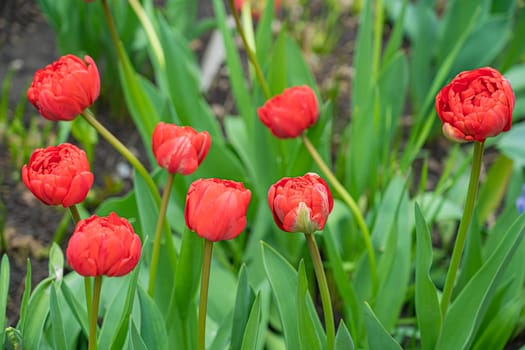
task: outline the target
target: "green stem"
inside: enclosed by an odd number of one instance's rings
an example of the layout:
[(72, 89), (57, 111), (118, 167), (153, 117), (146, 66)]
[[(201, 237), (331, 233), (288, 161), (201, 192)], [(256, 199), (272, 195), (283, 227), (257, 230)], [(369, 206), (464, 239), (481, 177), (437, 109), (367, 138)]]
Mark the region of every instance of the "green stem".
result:
[(104, 13), (110, 32), (111, 37), (117, 51), (117, 55), (119, 56), (119, 60), (122, 62), (126, 61), (125, 54), (120, 41), (118, 35), (116, 28), (107, 0), (102, 0), (102, 4)]
[(175, 174), (169, 173), (168, 174), (167, 180), (162, 199), (158, 217), (157, 222), (154, 238), (152, 256), (150, 268), (148, 291), (149, 295), (153, 296), (159, 256), (161, 236), (162, 229), (166, 220), (166, 212)]
[(85, 109), (82, 114), (86, 121), (95, 128), (95, 130), (115, 148), (132, 166), (143, 178), (157, 203), (160, 203), (160, 196), (154, 182), (149, 173), (142, 164), (128, 148), (123, 144), (97, 120), (89, 109)]
[(87, 312), (88, 320), (91, 320), (92, 297), (92, 286), (91, 277), (87, 276), (85, 277), (84, 278), (84, 286), (85, 292), (86, 308)]
[(204, 250), (202, 266), (201, 284), (200, 295), (200, 299), (198, 319), (198, 350), (205, 350), (206, 318), (207, 303), (209, 283), (211, 262), (212, 252), (213, 246), (213, 242), (206, 239), (204, 239)]
[(71, 205), (73, 206), (68, 207), (69, 209), (75, 224), (79, 222), (81, 220), (80, 215), (78, 209), (76, 205)]
[(92, 307), (90, 317), (90, 325), (88, 347), (89, 350), (97, 350), (97, 334), (96, 336), (97, 331), (98, 311), (100, 298), (100, 294), (102, 281), (102, 276), (95, 276), (94, 281), (94, 290), (92, 303)]
[(161, 43), (156, 33), (153, 25), (147, 13), (141, 3), (137, 0), (129, 0), (128, 2), (133, 9), (136, 15), (141, 23), (148, 38), (148, 40), (157, 59), (159, 64), (163, 69), (165, 66), (165, 58)]
[(369, 231), (363, 216), (355, 201), (329, 168), (319, 154), (315, 148), (306, 136), (302, 134), (302, 140), (305, 146), (320, 169), (336, 191), (351, 210), (353, 214), (358, 226), (362, 232), (367, 252), (372, 282), (372, 296), (374, 296), (377, 289), (377, 272), (375, 255)]
[[(85, 290), (86, 308), (89, 321), (90, 319), (91, 321), (91, 315), (90, 317), (91, 312), (92, 302), (92, 293), (91, 278), (86, 276), (85, 278), (84, 276), (84, 286)], [(78, 209), (76, 205), (71, 205), (73, 206), (68, 207), (72, 217), (75, 224), (79, 222), (80, 220), (80, 215)]]
[(442, 317), (444, 317), (447, 311), (451, 298), (456, 276), (460, 263), (463, 250), (465, 244), (468, 231), (471, 221), (477, 194), (480, 173), (481, 169), (484, 144), (483, 142), (475, 142), (474, 149), (473, 161), (465, 206), (462, 218), (459, 226), (447, 275), (441, 301), (441, 309)]
[(253, 66), (258, 80), (264, 95), (267, 100), (271, 97), (270, 91), (266, 82), (263, 75), (262, 70), (257, 60), (256, 56), (254, 52), (251, 48), (247, 38), (240, 21), (239, 16), (234, 4), (234, 0), (229, 0), (230, 9), (234, 18), (237, 30), (242, 39), (245, 50), (249, 60)]
[(332, 305), (327, 281), (319, 251), (314, 235), (310, 233), (305, 233), (306, 240), (309, 248), (319, 289), (321, 297), (325, 323), (327, 340), (327, 349), (330, 350), (334, 349), (335, 327)]

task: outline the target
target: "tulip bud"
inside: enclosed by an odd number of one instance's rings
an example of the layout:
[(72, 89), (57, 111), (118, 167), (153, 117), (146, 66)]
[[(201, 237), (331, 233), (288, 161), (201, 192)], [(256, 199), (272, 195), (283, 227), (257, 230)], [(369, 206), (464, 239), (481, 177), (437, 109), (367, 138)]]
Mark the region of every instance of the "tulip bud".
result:
[(196, 232), (199, 236), (205, 238), (210, 241), (230, 240), (236, 237), (242, 232), (246, 225), (246, 213), (251, 197), (251, 192), (241, 183), (228, 180), (212, 179), (199, 179), (191, 184), (186, 197), (186, 203), (184, 215), (187, 227), (191, 230)]
[(98, 97), (100, 92), (100, 80), (98, 70), (96, 64), (90, 56), (85, 56), (83, 60), (73, 55), (65, 55), (56, 61), (35, 73), (33, 80), (27, 92), (28, 99), (38, 110), (41, 115), (48, 120), (57, 121), (71, 121), (85, 109), (93, 104)]
[(64, 143), (57, 146), (53, 146), (42, 149), (36, 149), (32, 154), (28, 164), (23, 166), (22, 171), (22, 179), (27, 188), (40, 200), (47, 205), (60, 205), (67, 207), (77, 204), (83, 201), (88, 193), (93, 183), (94, 177), (90, 170), (90, 166), (85, 152), (74, 145), (68, 143)]
[(155, 127), (152, 138), (152, 146), (153, 152), (160, 167), (167, 169), (171, 173), (179, 173), (185, 175), (193, 173), (205, 158), (211, 145), (211, 140), (209, 134), (205, 131), (199, 133), (189, 126), (177, 126), (173, 124), (168, 124), (161, 122)]
[(329, 214), (333, 207), (333, 198), (326, 182), (315, 173), (309, 173), (303, 176), (292, 178), (284, 178), (271, 186), (268, 193), (268, 203), (273, 215), (275, 222), (280, 229), (287, 232), (301, 232), (310, 234), (323, 229)]
[(313, 90), (307, 86), (300, 86), (287, 89), (281, 94), (269, 99), (263, 106), (258, 109), (258, 115), (262, 123), (268, 127), (274, 136), (280, 138), (294, 138), (300, 135), (317, 121), (318, 117), (318, 106), (316, 96)]
[(512, 124), (512, 114), (515, 101), (515, 97), (509, 82), (495, 69), (487, 67), (477, 69), (460, 73), (437, 94), (435, 101), (437, 113), (443, 124), (443, 131), (446, 136), (455, 141), (473, 141), (484, 142), (487, 137), (495, 136), (510, 129)]
[(141, 253), (141, 242), (139, 237), (134, 231), (130, 223), (126, 219), (119, 217), (116, 213), (112, 213), (107, 217), (99, 217), (94, 215), (87, 219), (79, 221), (68, 243), (66, 254), (69, 265), (79, 274), (83, 276), (121, 276), (127, 274), (133, 270), (139, 261)]

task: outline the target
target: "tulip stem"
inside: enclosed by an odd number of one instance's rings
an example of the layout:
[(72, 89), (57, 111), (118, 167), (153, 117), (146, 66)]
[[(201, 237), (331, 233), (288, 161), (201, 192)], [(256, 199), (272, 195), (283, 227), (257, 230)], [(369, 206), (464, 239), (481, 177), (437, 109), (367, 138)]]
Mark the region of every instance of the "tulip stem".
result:
[(87, 312), (88, 320), (91, 320), (92, 297), (92, 286), (91, 277), (85, 275), (84, 280), (85, 297), (86, 301), (86, 308)]
[(460, 222), (446, 279), (441, 301), (441, 311), (443, 319), (446, 314), (451, 298), (456, 276), (460, 263), (463, 250), (465, 244), (468, 231), (471, 222), (476, 199), (483, 154), (484, 142), (474, 142), (474, 148), (473, 161), (463, 216)]
[(143, 178), (152, 194), (157, 202), (160, 203), (160, 196), (158, 192), (157, 188), (154, 182), (149, 173), (142, 164), (128, 148), (123, 144), (108, 130), (95, 118), (92, 112), (88, 109), (83, 111), (82, 115), (90, 125), (92, 125), (98, 133), (112, 145), (133, 167)]
[[(98, 312), (100, 297), (101, 288), (102, 280), (102, 276), (95, 276), (94, 281), (94, 290), (92, 303), (92, 307), (90, 315), (90, 325), (88, 345), (89, 350), (97, 350), (97, 330)], [(87, 279), (88, 277), (84, 277)]]
[(232, 13), (236, 26), (238, 32), (241, 37), (247, 55), (250, 62), (251, 62), (260, 85), (264, 95), (266, 99), (270, 99), (271, 95), (269, 88), (266, 82), (261, 68), (259, 64), (256, 56), (249, 43), (246, 35), (242, 27), (240, 19), (237, 11), (235, 7), (234, 0), (229, 0), (230, 9)]
[(201, 284), (200, 295), (200, 300), (198, 318), (198, 350), (205, 350), (206, 318), (207, 303), (209, 283), (211, 262), (212, 252), (213, 246), (213, 242), (206, 239), (204, 239), (204, 250), (202, 266)]
[(152, 255), (150, 267), (149, 281), (148, 290), (148, 294), (153, 297), (157, 268), (159, 257), (160, 244), (163, 225), (166, 220), (165, 219), (168, 203), (174, 179), (174, 174), (169, 172), (161, 203), (155, 232)]
[[(87, 276), (85, 277), (84, 278), (84, 287), (85, 291), (86, 307), (88, 318), (90, 320), (91, 320), (91, 316), (92, 298), (92, 289), (91, 278)], [(75, 224), (79, 222), (80, 220), (80, 215), (78, 209), (76, 205), (73, 205), (68, 207), (72, 217)]]
[(335, 328), (331, 299), (326, 277), (323, 266), (323, 264), (314, 235), (310, 233), (305, 233), (305, 236), (310, 252), (321, 298), (324, 316), (327, 341), (327, 348), (325, 349), (331, 350), (334, 348)]
[(79, 222), (81, 220), (80, 215), (78, 209), (76, 205), (72, 205), (68, 207), (72, 216), (73, 220), (75, 224)]
[(307, 137), (303, 133), (302, 140), (305, 146), (320, 169), (337, 192), (353, 213), (355, 219), (362, 233), (367, 252), (372, 282), (372, 296), (374, 296), (377, 289), (377, 272), (375, 255), (369, 231), (362, 214), (355, 201), (329, 168), (319, 154)]

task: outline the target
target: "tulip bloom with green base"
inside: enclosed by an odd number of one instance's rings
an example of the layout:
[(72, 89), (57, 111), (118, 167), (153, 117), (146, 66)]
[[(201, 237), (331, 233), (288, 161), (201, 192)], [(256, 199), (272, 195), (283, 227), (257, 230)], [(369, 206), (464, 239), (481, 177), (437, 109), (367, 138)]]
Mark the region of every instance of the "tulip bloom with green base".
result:
[(487, 137), (492, 137), (510, 129), (512, 125), (512, 115), (515, 101), (515, 97), (509, 82), (496, 69), (485, 67), (460, 73), (437, 94), (435, 101), (437, 113), (443, 124), (443, 132), (448, 138), (460, 142), (475, 141), (473, 160), (464, 211), (458, 230), (446, 279), (441, 301), (441, 311), (443, 318), (446, 314), (450, 303), (455, 282), (473, 213), (476, 199), (483, 155), (484, 143)]
[(318, 247), (313, 232), (322, 230), (333, 207), (333, 198), (327, 183), (315, 173), (309, 173), (303, 176), (294, 178), (284, 178), (271, 186), (268, 195), (268, 203), (277, 226), (285, 232), (303, 232), (309, 248), (320, 292), (325, 318), (327, 338), (327, 349), (334, 349), (335, 327), (330, 295)]

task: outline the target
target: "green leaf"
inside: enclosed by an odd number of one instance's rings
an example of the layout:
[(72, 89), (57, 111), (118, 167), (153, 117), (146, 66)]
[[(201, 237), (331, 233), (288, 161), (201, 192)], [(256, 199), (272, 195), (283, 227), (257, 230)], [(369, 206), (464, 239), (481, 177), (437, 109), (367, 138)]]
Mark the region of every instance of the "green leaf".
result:
[(482, 331), (479, 337), (474, 340), (473, 350), (498, 349), (503, 349), (512, 335), (520, 316), (520, 311), (523, 306), (523, 301), (518, 297), (504, 305), (495, 315), (493, 314), (491, 318), (491, 322)]
[(488, 171), (487, 176), (480, 188), (476, 206), (477, 213), (477, 217), (479, 224), (485, 223), (487, 219), (499, 206), (504, 196), (513, 171), (513, 161), (504, 155), (499, 155)]
[[(454, 45), (457, 41), (457, 38), (466, 32), (471, 32), (473, 28), (468, 24), (482, 13), (486, 13), (490, 5), (488, 0), (454, 0), (449, 2), (448, 2), (441, 25), (441, 34), (437, 43), (436, 51), (439, 60), (438, 64), (442, 64), (446, 59), (447, 55), (453, 50)], [(481, 11), (477, 11), (478, 7)]]
[(481, 321), (488, 305), (501, 277), (519, 245), (525, 233), (525, 214), (518, 218), (507, 232), (501, 237), (501, 241), (492, 254), (483, 266), (463, 289), (450, 307), (444, 319), (442, 332), (437, 344), (436, 349), (456, 349), (468, 347), (472, 341), (472, 336), (475, 332)]
[[(122, 349), (124, 343), (127, 337), (127, 333), (136, 289), (139, 267), (138, 265), (132, 273), (124, 277), (119, 277), (117, 286), (119, 286), (106, 310), (104, 317), (104, 321), (100, 330), (98, 338), (99, 349)], [(109, 290), (104, 287), (104, 282), (116, 283), (118, 281), (112, 281), (105, 279), (102, 284), (102, 293)]]
[(400, 176), (396, 176), (391, 182), (384, 197), (384, 203), (393, 200), (394, 205), (391, 211), (378, 211), (379, 219), (384, 217), (387, 219), (382, 223), (389, 222), (388, 217), (393, 216), (390, 226), (382, 226), (374, 225), (374, 231), (373, 235), (382, 231), (388, 235), (388, 240), (384, 249), (378, 249), (383, 252), (378, 263), (379, 287), (375, 298), (374, 311), (376, 315), (387, 329), (391, 329), (395, 326), (406, 298), (406, 294), (410, 279), (411, 269), (412, 236), (408, 233), (412, 232), (412, 224), (408, 219), (400, 220), (400, 218), (410, 218), (410, 211), (408, 205), (408, 195), (406, 191), (407, 181)]
[(49, 254), (48, 269), (49, 267), (49, 276), (54, 278), (58, 281), (62, 280), (63, 275), (64, 257), (63, 253), (60, 247), (54, 242), (53, 242), (50, 249)]
[(467, 234), (467, 238), (461, 262), (461, 269), (453, 290), (452, 299), (457, 295), (479, 269), (483, 265), (482, 246), (482, 239), (481, 235), (482, 231), (482, 226), (481, 221), (477, 216), (477, 207), (474, 211), (473, 218)]
[(221, 143), (223, 139), (218, 123), (209, 106), (206, 102), (200, 90), (199, 74), (199, 70), (196, 64), (196, 59), (189, 48), (189, 45), (185, 38), (171, 28), (162, 17), (158, 17), (159, 31), (159, 38), (167, 60), (165, 70), (156, 71), (156, 76), (160, 83), (167, 88), (167, 92), (180, 120), (181, 124), (186, 125), (190, 125), (199, 131), (207, 129), (215, 143)]
[(2, 315), (6, 315), (7, 300), (9, 295), (10, 273), (10, 266), (8, 256), (3, 253), (0, 266), (0, 316), (0, 334), (0, 344), (2, 344), (4, 340), (5, 324), (6, 318)]
[(152, 242), (153, 240), (153, 236), (155, 232), (159, 209), (157, 204), (146, 183), (139, 173), (134, 172), (134, 188), (136, 200), (141, 227), (137, 233), (143, 242), (147, 236)]
[(146, 345), (139, 332), (135, 323), (133, 319), (131, 321), (130, 319), (129, 329), (128, 331), (130, 335), (130, 349), (135, 350), (146, 350), (151, 349), (146, 346)]
[(257, 349), (257, 340), (259, 339), (259, 335), (264, 331), (263, 327), (260, 327), (265, 325), (261, 321), (261, 312), (262, 314), (261, 305), (261, 295), (259, 292), (255, 297), (246, 325), (244, 332), (242, 344), (240, 350), (248, 350)]
[(273, 292), (280, 316), (285, 338), (286, 349), (300, 349), (300, 342), (298, 330), (297, 309), (296, 294), (289, 292), (297, 289), (297, 273), (293, 268), (274, 248), (261, 241), (261, 247), (264, 267)]
[(479, 67), (491, 64), (508, 42), (512, 33), (510, 26), (512, 22), (506, 15), (497, 15), (485, 20), (478, 28), (474, 30), (465, 43), (454, 64), (451, 72), (457, 72), (475, 67)]
[(139, 284), (137, 290), (138, 294), (138, 298), (140, 305), (140, 313), (141, 317), (140, 324), (141, 325), (140, 332), (141, 337), (148, 349), (156, 349), (161, 350), (168, 349), (168, 340), (164, 320), (157, 306), (153, 300), (144, 290)]
[(284, 89), (288, 87), (287, 76), (287, 69), (286, 50), (285, 31), (282, 31), (279, 35), (272, 50), (270, 64), (268, 72), (268, 83), (270, 91), (272, 95), (280, 94)]
[(415, 209), (416, 235), (416, 254), (415, 291), (415, 300), (417, 321), (421, 336), (422, 349), (434, 349), (436, 343), (440, 333), (442, 321), (437, 289), (430, 276), (430, 272), (432, 261), (432, 248), (431, 235), (420, 208), (416, 202)]
[(143, 85), (148, 83), (143, 83), (139, 75), (135, 72), (129, 59), (126, 55), (123, 62), (119, 62), (119, 73), (121, 84), (128, 109), (129, 109), (134, 124), (138, 130), (143, 144), (148, 150), (151, 140), (151, 135), (156, 124), (160, 119), (153, 104), (152, 104), (147, 93), (143, 87)]
[(67, 283), (61, 283), (60, 286), (62, 294), (65, 300), (72, 312), (75, 318), (80, 325), (86, 339), (89, 337), (89, 331), (88, 318), (86, 310), (84, 306), (80, 304), (78, 300), (73, 294)]
[(326, 337), (322, 331), (320, 335), (317, 331), (316, 323), (320, 324), (317, 314), (313, 315), (309, 312), (308, 301), (309, 294), (308, 291), (308, 283), (303, 260), (301, 260), (299, 264), (297, 295), (297, 308), (298, 314), (297, 316), (299, 328), (299, 337), (301, 344), (301, 349), (322, 349), (326, 348)]
[(54, 348), (59, 349), (67, 349), (66, 340), (66, 336), (62, 316), (62, 311), (60, 308), (57, 298), (57, 291), (59, 291), (60, 286), (56, 282), (51, 285), (50, 290), (50, 316), (52, 331)]
[(20, 309), (20, 317), (17, 326), (17, 328), (21, 328), (26, 318), (27, 306), (31, 293), (31, 281), (32, 277), (30, 260), (28, 259), (27, 258), (26, 269), (26, 274), (24, 286), (24, 291), (21, 302)]
[(365, 305), (363, 306), (365, 318), (365, 324), (367, 332), (368, 339), (369, 349), (394, 350), (402, 350), (401, 346), (394, 340), (388, 332), (379, 321), (370, 307), (368, 303), (365, 302)]
[(171, 324), (172, 320), (170, 315), (175, 313), (174, 308), (176, 307), (181, 318), (186, 319), (194, 306), (193, 302), (199, 286), (202, 266), (203, 246), (203, 239), (199, 237), (196, 233), (192, 232), (187, 228), (183, 234), (182, 244), (179, 259), (177, 265), (173, 291), (170, 302), (167, 324)]
[(31, 295), (27, 304), (26, 317), (20, 328), (19, 328), (22, 333), (24, 348), (31, 349), (38, 349), (42, 338), (45, 322), (49, 313), (49, 303), (50, 295), (49, 288), (54, 280), (54, 277), (48, 277), (39, 283)]
[(248, 320), (252, 312), (255, 295), (248, 282), (248, 278), (245, 265), (242, 265), (239, 272), (238, 282), (233, 317), (233, 326), (231, 332), (231, 347), (235, 350), (240, 349), (243, 341), (243, 337), (246, 331), (245, 330), (248, 324)]
[(511, 159), (515, 162), (516, 166), (525, 166), (525, 138), (522, 137), (525, 131), (525, 123), (519, 123), (506, 133), (500, 136), (497, 140), (497, 148), (506, 156)]
[(336, 333), (335, 342), (335, 350), (354, 350), (354, 345), (351, 334), (350, 333), (343, 320), (341, 320), (338, 329)]
[(226, 52), (226, 63), (228, 68), (228, 72), (231, 84), (231, 88), (234, 99), (245, 124), (248, 130), (252, 130), (254, 121), (255, 111), (244, 76), (243, 67), (229, 27), (224, 8), (223, 1), (215, 0), (213, 2), (218, 25), (221, 32)]
[(325, 233), (322, 235), (325, 249), (328, 256), (329, 266), (333, 274), (337, 289), (344, 305), (345, 319), (349, 322), (351, 333), (355, 339), (358, 339), (363, 326), (363, 321), (361, 312), (359, 312), (359, 303), (357, 295), (346, 273), (343, 268), (343, 262), (337, 250), (331, 230), (325, 227)]
[(258, 23), (255, 37), (256, 49), (257, 60), (262, 66), (266, 66), (267, 63), (270, 57), (267, 54), (270, 50), (273, 37), (272, 32), (272, 27), (274, 16), (274, 6), (275, 0), (270, 0), (266, 1), (266, 5), (262, 15)]

